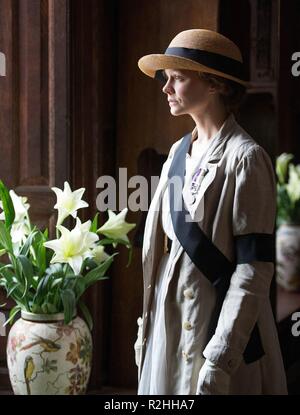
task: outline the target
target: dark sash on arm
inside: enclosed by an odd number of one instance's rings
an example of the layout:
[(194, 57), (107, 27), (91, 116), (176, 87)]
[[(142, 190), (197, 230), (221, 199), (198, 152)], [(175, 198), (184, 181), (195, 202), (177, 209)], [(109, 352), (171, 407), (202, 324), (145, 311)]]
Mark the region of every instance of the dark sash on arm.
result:
[[(185, 251), (196, 266), (210, 281), (215, 286), (217, 294), (217, 299), (216, 304), (210, 324), (208, 335), (207, 344), (214, 333), (217, 326), (218, 319), (226, 293), (229, 287), (231, 277), (236, 268), (236, 264), (254, 261), (268, 261), (273, 262), (274, 258), (273, 240), (272, 235), (260, 234), (252, 234), (239, 236), (235, 238), (236, 251), (236, 260), (234, 263), (229, 261), (204, 233), (196, 222), (193, 221), (187, 209), (185, 208), (182, 194), (185, 172), (186, 153), (188, 152), (191, 141), (191, 133), (184, 137), (175, 154), (168, 175), (169, 181), (170, 211), (175, 234)], [(250, 363), (255, 361), (264, 355), (264, 351), (262, 345), (258, 327), (256, 323), (251, 334), (250, 338), (243, 355), (245, 362)], [(174, 182), (171, 180), (177, 175), (177, 180)], [(175, 193), (174, 183), (177, 184)]]

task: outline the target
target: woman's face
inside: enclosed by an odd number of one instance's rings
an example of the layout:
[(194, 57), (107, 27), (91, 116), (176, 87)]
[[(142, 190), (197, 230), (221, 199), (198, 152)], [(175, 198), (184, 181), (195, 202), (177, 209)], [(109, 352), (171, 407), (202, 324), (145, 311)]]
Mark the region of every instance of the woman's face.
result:
[(170, 108), (171, 114), (175, 116), (186, 114), (199, 114), (206, 110), (212, 96), (212, 86), (206, 81), (200, 79), (199, 75), (196, 71), (186, 70), (177, 70), (168, 69), (164, 70), (166, 82), (162, 90), (167, 96)]

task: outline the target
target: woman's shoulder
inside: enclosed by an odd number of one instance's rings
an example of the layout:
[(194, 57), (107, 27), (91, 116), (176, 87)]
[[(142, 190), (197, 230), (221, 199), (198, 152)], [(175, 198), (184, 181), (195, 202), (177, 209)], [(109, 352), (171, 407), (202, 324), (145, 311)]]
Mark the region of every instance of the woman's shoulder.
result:
[(231, 137), (228, 143), (227, 149), (237, 162), (241, 161), (243, 159), (254, 159), (258, 158), (263, 159), (270, 160), (270, 157), (264, 148), (248, 133), (238, 124), (236, 122), (236, 128), (235, 128)]

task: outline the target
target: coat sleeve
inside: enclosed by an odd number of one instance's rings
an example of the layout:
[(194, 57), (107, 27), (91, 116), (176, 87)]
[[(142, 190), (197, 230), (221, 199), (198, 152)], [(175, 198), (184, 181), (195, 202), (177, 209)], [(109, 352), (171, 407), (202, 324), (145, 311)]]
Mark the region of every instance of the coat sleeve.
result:
[(235, 171), (235, 188), (233, 206), (232, 227), (236, 250), (237, 265), (230, 281), (230, 285), (224, 300), (219, 317), (216, 330), (206, 347), (203, 354), (209, 360), (229, 374), (235, 373), (240, 364), (246, 347), (255, 324), (258, 319), (262, 303), (269, 301), (269, 290), (274, 271), (272, 252), (276, 210), (276, 185), (274, 171), (270, 158), (263, 148), (256, 144), (240, 160)]

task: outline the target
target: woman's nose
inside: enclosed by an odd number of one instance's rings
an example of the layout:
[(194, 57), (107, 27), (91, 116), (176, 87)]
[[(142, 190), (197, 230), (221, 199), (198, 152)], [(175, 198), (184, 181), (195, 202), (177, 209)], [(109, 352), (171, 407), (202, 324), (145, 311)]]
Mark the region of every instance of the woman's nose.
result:
[(164, 93), (169, 94), (173, 92), (174, 90), (170, 82), (170, 80), (168, 80), (163, 87), (162, 90)]

